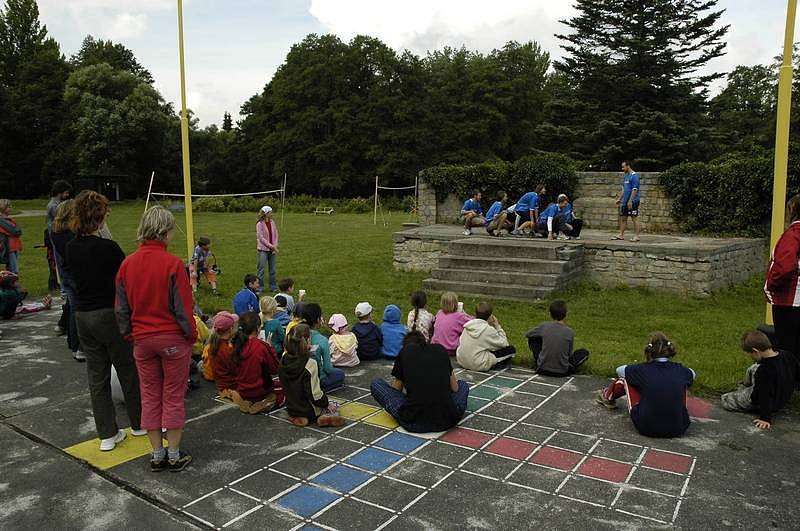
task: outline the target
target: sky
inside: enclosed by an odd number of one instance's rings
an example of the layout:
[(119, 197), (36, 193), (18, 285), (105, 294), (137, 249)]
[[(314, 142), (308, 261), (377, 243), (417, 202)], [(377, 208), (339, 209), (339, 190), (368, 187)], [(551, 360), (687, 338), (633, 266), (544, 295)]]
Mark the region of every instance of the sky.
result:
[[(537, 41), (556, 59), (562, 54), (554, 34), (566, 29), (559, 21), (575, 13), (570, 0), (183, 0), (188, 104), (203, 126), (220, 122), (226, 110), (237, 120), (242, 103), (262, 90), (293, 45), (310, 33), (332, 33), (347, 41), (359, 33), (377, 37), (397, 50), (408, 49), (421, 55), (444, 46), (460, 47), (487, 52), (510, 41)], [(67, 56), (76, 53), (85, 35), (114, 40), (133, 50), (139, 62), (153, 74), (157, 90), (178, 109), (180, 99), (177, 36), (177, 0), (38, 0), (41, 19)], [(731, 26), (727, 37), (727, 54), (709, 65), (709, 71), (729, 72), (736, 66), (771, 62), (782, 48), (786, 10), (786, 0), (720, 0), (718, 7), (726, 10), (721, 21)]]

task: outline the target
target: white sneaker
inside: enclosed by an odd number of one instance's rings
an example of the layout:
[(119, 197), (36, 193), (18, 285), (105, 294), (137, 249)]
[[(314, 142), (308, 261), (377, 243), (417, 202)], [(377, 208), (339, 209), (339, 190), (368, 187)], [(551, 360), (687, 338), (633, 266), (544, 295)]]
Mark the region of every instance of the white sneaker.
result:
[(130, 431), (131, 435), (134, 436), (138, 437), (146, 435), (148, 433), (146, 429), (141, 429), (135, 430), (131, 428)]
[(464, 235), (467, 236), (471, 235), (472, 234), (470, 229), (465, 229), (463, 232)]
[(100, 445), (100, 451), (110, 451), (114, 449), (118, 443), (124, 440), (126, 436), (126, 432), (123, 430), (118, 430), (117, 434), (113, 437), (101, 440)]
[(86, 357), (84, 353), (79, 350), (73, 353), (73, 358), (78, 362), (86, 362)]

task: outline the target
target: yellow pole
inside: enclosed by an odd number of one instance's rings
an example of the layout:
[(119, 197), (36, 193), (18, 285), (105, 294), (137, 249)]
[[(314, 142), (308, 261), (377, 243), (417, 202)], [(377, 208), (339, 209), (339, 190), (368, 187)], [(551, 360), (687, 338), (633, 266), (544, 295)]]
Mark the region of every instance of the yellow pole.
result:
[[(792, 58), (797, 0), (788, 0), (783, 56), (783, 62), (779, 72), (779, 83), (776, 128), (773, 201), (771, 226), (770, 253), (774, 250), (778, 240), (784, 230), (785, 222), (785, 211), (787, 184), (789, 136), (791, 107), (791, 98), (793, 75), (793, 67)], [(772, 325), (772, 317), (771, 306), (767, 303), (766, 314), (766, 322)]]
[(184, 190), (187, 248), (187, 258), (191, 258), (194, 248), (191, 184), (189, 145), (189, 130), (188, 115), (186, 103), (186, 89), (184, 47), (183, 15), (182, 0), (177, 0), (180, 68), (181, 98), (181, 113), (180, 117)]

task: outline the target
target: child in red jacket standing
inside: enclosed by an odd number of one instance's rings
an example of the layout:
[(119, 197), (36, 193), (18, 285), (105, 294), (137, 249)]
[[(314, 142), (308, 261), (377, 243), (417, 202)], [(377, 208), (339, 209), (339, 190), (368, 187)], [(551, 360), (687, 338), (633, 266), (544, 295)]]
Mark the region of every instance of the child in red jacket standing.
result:
[(271, 410), (274, 406), (283, 404), (283, 392), (281, 387), (276, 388), (273, 378), (278, 376), (279, 361), (273, 347), (257, 338), (261, 323), (259, 315), (254, 312), (247, 312), (241, 316), (239, 324), (239, 331), (233, 340), (233, 352), (231, 357), (233, 364), (237, 366), (236, 379), (237, 390), (241, 398), (239, 405), (241, 412), (253, 414)]

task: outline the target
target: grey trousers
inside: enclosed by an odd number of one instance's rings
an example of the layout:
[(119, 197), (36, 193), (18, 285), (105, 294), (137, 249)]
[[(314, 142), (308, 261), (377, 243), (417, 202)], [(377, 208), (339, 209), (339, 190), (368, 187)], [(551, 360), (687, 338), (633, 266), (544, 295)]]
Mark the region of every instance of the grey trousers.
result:
[(754, 380), (755, 374), (758, 368), (758, 364), (753, 364), (746, 370), (744, 381), (736, 390), (722, 395), (721, 400), (723, 408), (730, 411), (752, 411), (754, 408), (751, 397), (754, 387)]
[(112, 363), (116, 370), (124, 396), (126, 409), (133, 429), (140, 429), (141, 406), (138, 376), (132, 352), (132, 344), (124, 340), (119, 331), (113, 309), (109, 308), (86, 312), (76, 312), (76, 321), (80, 342), (87, 359), (86, 366), (93, 413), (99, 438), (103, 439), (113, 437), (118, 431), (115, 406), (112, 400), (111, 385), (111, 371)]

